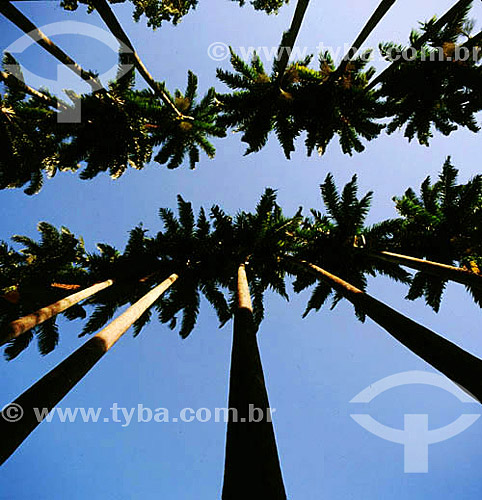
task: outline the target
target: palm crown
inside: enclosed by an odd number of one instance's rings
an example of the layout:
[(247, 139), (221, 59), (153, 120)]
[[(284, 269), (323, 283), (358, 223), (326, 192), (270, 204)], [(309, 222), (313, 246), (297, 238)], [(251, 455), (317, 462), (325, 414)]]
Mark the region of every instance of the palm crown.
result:
[(370, 140), (378, 136), (383, 126), (375, 122), (384, 115), (384, 110), (373, 93), (365, 88), (373, 70), (364, 71), (369, 55), (365, 54), (349, 62), (341, 74), (337, 71), (333, 60), (327, 51), (319, 56), (319, 70), (309, 69), (310, 57), (291, 64), (281, 78), (276, 61), (271, 75), (267, 75), (259, 58), (256, 54), (249, 65), (231, 51), (231, 63), (236, 73), (218, 69), (217, 77), (235, 92), (231, 93), (218, 96), (221, 102), (221, 112), (219, 123), (243, 132), (242, 140), (248, 144), (247, 154), (259, 150), (266, 144), (270, 132), (274, 130), (287, 158), (295, 150), (294, 141), (304, 131), (307, 135), (305, 143), (309, 154), (316, 148), (321, 155), (334, 135), (338, 135), (343, 152), (350, 154), (365, 149), (359, 137)]

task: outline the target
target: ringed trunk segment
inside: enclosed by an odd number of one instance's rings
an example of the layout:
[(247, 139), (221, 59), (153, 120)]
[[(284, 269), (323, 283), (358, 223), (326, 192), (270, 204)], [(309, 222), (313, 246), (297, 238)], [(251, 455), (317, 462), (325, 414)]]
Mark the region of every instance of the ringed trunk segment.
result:
[(473, 355), (434, 332), (405, 316), (397, 311), (338, 277), (315, 265), (304, 261), (294, 261), (306, 271), (323, 280), (339, 292), (354, 305), (359, 305), (369, 317), (407, 348), (465, 390), (481, 403), (482, 401), (482, 360)]
[(100, 16), (113, 35), (120, 43), (124, 45), (123, 49), (128, 48), (131, 52), (134, 59), (134, 65), (148, 85), (149, 85), (157, 96), (181, 119), (192, 119), (192, 117), (184, 116), (175, 105), (159, 84), (152, 76), (140, 58), (132, 43), (111, 9), (106, 0), (92, 0), (92, 3)]
[(338, 74), (342, 74), (345, 70), (350, 61), (355, 55), (372, 32), (394, 4), (397, 0), (381, 0), (379, 5), (366, 24), (343, 59), (337, 71)]
[(109, 350), (132, 325), (178, 278), (178, 274), (173, 274), (154, 288), (104, 328), (95, 336), (89, 340), (16, 399), (12, 404), (22, 409), (23, 416), (15, 421), (9, 421), (7, 410), (10, 405), (5, 406), (0, 419), (0, 465), (6, 461), (47, 415), (38, 413), (43, 411), (47, 413), (66, 396), (69, 392)]
[(238, 267), (237, 276), (237, 292), (238, 310), (243, 309), (249, 310), (252, 314), (252, 304), (246, 270), (244, 262)]
[[(458, 11), (467, 7), (474, 0), (459, 0), (434, 24), (433, 31), (437, 31), (450, 21), (458, 12)], [(367, 85), (367, 90), (372, 90), (377, 85), (382, 82), (383, 78), (390, 75), (402, 62), (399, 60), (393, 62), (373, 80)], [(412, 47), (418, 50), (426, 43), (431, 34), (427, 33), (420, 37)]]
[(18, 319), (8, 324), (6, 328), (0, 334), (0, 346), (53, 317), (66, 310), (77, 303), (94, 295), (102, 290), (111, 286), (115, 282), (110, 279), (103, 282), (95, 284), (85, 289), (70, 295), (52, 304), (40, 309), (35, 312)]
[[(222, 500), (245, 500), (249, 498), (264, 498), (272, 500), (286, 500), (286, 496), (271, 415), (269, 402), (256, 335), (256, 328), (254, 323), (248, 283), (244, 264), (239, 266), (237, 276), (238, 306), (234, 316), (229, 395), (229, 408), (226, 443), (225, 466), (222, 496)], [(254, 409), (260, 409), (262, 413)]]
[(0, 13), (2, 14), (38, 44), (63, 64), (69, 68), (83, 80), (89, 84), (94, 92), (103, 89), (102, 85), (99, 80), (86, 71), (79, 65), (38, 28), (21, 12), (8, 0), (0, 2)]
[(397, 264), (441, 278), (440, 279), (453, 281), (464, 285), (469, 286), (482, 290), (482, 276), (476, 274), (465, 269), (440, 263), (412, 257), (385, 251), (375, 253), (370, 253), (369, 256), (384, 261)]

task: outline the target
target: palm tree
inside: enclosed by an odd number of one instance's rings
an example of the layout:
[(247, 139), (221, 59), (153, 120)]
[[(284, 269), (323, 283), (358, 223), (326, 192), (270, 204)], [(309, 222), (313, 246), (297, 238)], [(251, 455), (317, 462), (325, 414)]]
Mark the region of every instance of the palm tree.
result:
[(218, 107), (215, 97), (214, 88), (210, 88), (206, 94), (200, 101), (196, 103), (198, 81), (195, 75), (189, 70), (186, 89), (184, 93), (179, 90), (172, 96), (165, 90), (170, 97), (183, 112), (189, 114), (190, 120), (183, 120), (171, 119), (171, 114), (165, 106), (156, 106), (155, 104), (145, 111), (145, 118), (150, 123), (146, 124), (150, 133), (150, 138), (154, 146), (161, 146), (153, 160), (161, 164), (166, 164), (169, 169), (179, 168), (187, 155), (191, 169), (195, 168), (200, 159), (200, 151), (204, 152), (209, 158), (213, 158), (216, 152), (215, 148), (208, 138), (213, 137), (226, 137), (225, 127), (216, 122)]
[(248, 144), (247, 154), (260, 150), (266, 144), (270, 132), (274, 130), (287, 158), (294, 149), (294, 141), (304, 131), (307, 135), (305, 142), (309, 156), (315, 148), (321, 156), (334, 135), (338, 135), (343, 152), (348, 154), (365, 149), (359, 137), (371, 140), (378, 136), (383, 127), (375, 121), (385, 115), (385, 111), (373, 92), (368, 92), (365, 88), (373, 70), (364, 71), (368, 59), (366, 53), (351, 61), (343, 74), (332, 77), (336, 69), (334, 61), (328, 52), (319, 55), (319, 71), (308, 68), (311, 57), (290, 65), (283, 78), (283, 88), (279, 87), (276, 65), (271, 76), (267, 75), (259, 58), (256, 54), (249, 66), (231, 51), (231, 63), (236, 73), (217, 69), (217, 77), (234, 92), (217, 96), (221, 103), (219, 124), (243, 132), (242, 140)]
[(112, 285), (114, 282), (111, 278), (100, 283), (97, 283), (57, 301), (53, 303), (8, 324), (6, 328), (0, 332), (0, 346), (10, 341), (31, 329), (36, 327), (44, 322), (65, 311), (73, 306)]
[(346, 185), (341, 196), (337, 192), (332, 176), (328, 175), (322, 190), (323, 199), (327, 208), (328, 216), (324, 216), (319, 212), (313, 211), (315, 222), (307, 221), (292, 236), (299, 244), (294, 257), (288, 258), (288, 263), (304, 271), (298, 275), (294, 285), (295, 292), (299, 292), (319, 280), (306, 308), (305, 315), (312, 309), (320, 309), (330, 296), (334, 294), (333, 307), (344, 297), (354, 305), (358, 319), (363, 321), (366, 315), (381, 326), (406, 347), (449, 378), (463, 387), (482, 402), (482, 385), (481, 380), (482, 361), (449, 341), (398, 312), (365, 292), (366, 282), (365, 274), (373, 274), (378, 271), (400, 281), (406, 281), (406, 274), (394, 265), (383, 267), (386, 263), (382, 260), (374, 260), (353, 248), (353, 236), (377, 235), (381, 245), (387, 236), (386, 227), (380, 225), (363, 229), (363, 223), (368, 211), (371, 193), (364, 196), (361, 200), (357, 199), (356, 176)]
[[(121, 44), (121, 52), (127, 50), (134, 65), (156, 96), (164, 103), (163, 107), (154, 112), (155, 122), (149, 124), (154, 135), (156, 144), (163, 143), (161, 150), (155, 159), (162, 164), (169, 161), (168, 168), (177, 168), (183, 161), (184, 157), (188, 152), (191, 169), (199, 162), (199, 147), (211, 158), (215, 156), (215, 149), (208, 140), (207, 136), (222, 137), (226, 135), (225, 129), (215, 124), (215, 120), (217, 113), (217, 106), (214, 99), (215, 95), (214, 89), (211, 88), (199, 104), (195, 106), (195, 101), (197, 86), (197, 78), (190, 70), (188, 74), (188, 83), (185, 95), (176, 90), (175, 99), (171, 96), (164, 86), (153, 78), (135, 50), (133, 45), (112, 11), (106, 0), (90, 0), (111, 32)], [(156, 123), (159, 118), (161, 123)]]
[[(151, 317), (150, 307), (154, 305), (160, 310), (160, 319), (165, 322), (169, 319), (173, 328), (175, 315), (183, 308), (183, 321), (179, 332), (184, 339), (193, 329), (197, 315), (199, 303), (198, 287), (214, 307), (221, 321), (226, 322), (231, 316), (229, 308), (213, 277), (219, 259), (215, 252), (209, 223), (202, 209), (196, 224), (191, 205), (178, 196), (179, 210), (179, 221), (168, 209), (161, 209), (160, 214), (166, 229), (154, 238), (147, 238), (143, 227), (136, 227), (131, 232), (129, 240), (122, 257), (109, 245), (100, 245), (103, 254), (90, 259), (90, 272), (95, 277), (123, 272), (121, 278), (117, 278), (115, 286), (105, 289), (102, 294), (92, 295), (88, 302), (97, 306), (85, 326), (82, 335), (98, 330), (114, 315), (117, 308), (130, 301), (135, 303), (15, 400), (13, 404), (20, 405), (25, 412), (20, 422), (12, 423), (4, 421), (0, 424), (0, 435), (4, 444), (0, 457), (1, 464), (13, 453), (40, 422), (34, 410), (46, 408), (49, 412), (73, 388), (132, 325), (136, 336)], [(170, 273), (169, 277), (146, 292), (153, 283), (158, 283), (159, 275)], [(151, 271), (148, 276), (140, 280), (132, 280), (147, 270)], [(168, 291), (169, 297), (161, 302), (161, 296)], [(176, 268), (181, 271), (171, 272)], [(179, 286), (171, 288), (174, 283)]]
[[(65, 296), (69, 291), (58, 286), (59, 283), (69, 283), (82, 284), (86, 283), (85, 251), (82, 239), (75, 237), (65, 226), (59, 230), (44, 221), (37, 226), (41, 236), (39, 243), (26, 236), (13, 236), (11, 240), (24, 246), (20, 253), (10, 249), (3, 243), (0, 262), (0, 287), (3, 296), (0, 300), (1, 343), (10, 342), (5, 351), (7, 358), (12, 359), (28, 346), (35, 333), (38, 339), (39, 349), (42, 354), (47, 354), (56, 347), (59, 337), (54, 315), (41, 311), (42, 317), (30, 314), (49, 301), (65, 304)], [(79, 305), (69, 308), (62, 308), (65, 316), (70, 320), (85, 317), (85, 312)], [(26, 314), (30, 315), (17, 322), (11, 322)]]
[(4, 82), (8, 89), (19, 88), (23, 94), (27, 94), (33, 97), (36, 97), (45, 102), (49, 106), (53, 108), (57, 107), (58, 104), (62, 105), (61, 101), (58, 101), (47, 94), (41, 92), (25, 84), (21, 70), (13, 57), (8, 53), (4, 53), (4, 65), (9, 65), (10, 72), (0, 71), (0, 80)]
[(455, 344), (407, 317), (356, 287), (316, 265), (305, 262), (296, 262), (306, 271), (323, 282), (329, 293), (332, 289), (352, 303), (356, 309), (369, 317), (407, 348), (467, 391), (480, 402), (482, 402), (482, 360), (465, 351)]
[[(424, 34), (411, 40), (412, 44), (411, 47), (416, 50), (420, 50), (429, 40), (432, 33), (440, 31), (446, 25), (453, 21), (456, 16), (460, 15), (461, 12), (466, 13), (473, 0), (459, 0), (439, 19), (433, 18), (431, 22), (426, 24), (427, 29)], [(393, 73), (402, 62), (402, 60), (392, 61), (392, 64), (381, 73), (373, 80), (372, 80), (368, 86), (370, 90), (374, 88)]]
[[(183, 0), (181, 3), (173, 0), (163, 0), (152, 2), (140, 2), (137, 0), (130, 0), (135, 7), (133, 17), (136, 22), (145, 14), (148, 26), (154, 29), (161, 27), (163, 21), (171, 22), (176, 25), (190, 10), (195, 8), (197, 4), (197, 0)], [(60, 4), (65, 9), (71, 11), (77, 10), (79, 4), (87, 4), (89, 13), (98, 7), (93, 0), (61, 0)], [(111, 3), (123, 3), (127, 0), (117, 0)]]
[(121, 69), (115, 82), (109, 84), (109, 91), (79, 96), (68, 90), (68, 95), (81, 114), (82, 119), (76, 122), (59, 124), (58, 129), (69, 138), (59, 146), (59, 164), (86, 166), (80, 173), (81, 179), (91, 179), (103, 171), (108, 171), (112, 179), (117, 179), (130, 167), (140, 170), (150, 161), (153, 153), (153, 142), (147, 127), (146, 110), (157, 104), (151, 93), (134, 91), (134, 77), (133, 72), (125, 75)]
[[(123, 255), (123, 261), (120, 265), (121, 272), (112, 270), (109, 265), (105, 266), (105, 259), (100, 259), (92, 265), (96, 268), (95, 276), (99, 278), (109, 275), (125, 276), (122, 280), (118, 278), (114, 287), (100, 295), (93, 296), (87, 303), (96, 306), (83, 330), (82, 335), (93, 333), (103, 326), (114, 314), (116, 310), (133, 299), (133, 283), (142, 288), (147, 279), (152, 279), (157, 275), (175, 270), (182, 278), (155, 304), (161, 322), (169, 324), (171, 330), (177, 327), (177, 315), (182, 311), (182, 321), (178, 332), (182, 338), (187, 338), (196, 324), (201, 295), (202, 294), (212, 306), (218, 316), (221, 327), (232, 317), (229, 307), (219, 288), (217, 276), (220, 259), (218, 247), (209, 222), (202, 208), (196, 220), (191, 204), (178, 195), (178, 217), (169, 209), (161, 208), (158, 212), (164, 227), (154, 238), (146, 238), (144, 228), (138, 227), (131, 231), (130, 238)], [(143, 327), (151, 318), (151, 312), (147, 311), (134, 326), (134, 335), (138, 335)], [(115, 256), (115, 250), (107, 245), (103, 245), (103, 252), (108, 256)], [(125, 269), (130, 269), (131, 274), (126, 277)], [(145, 276), (149, 278), (139, 280), (138, 276)]]
[(121, 52), (128, 51), (132, 57), (132, 61), (136, 68), (144, 79), (154, 92), (175, 115), (180, 119), (190, 119), (182, 114), (165, 92), (162, 85), (155, 81), (140, 58), (135, 50), (133, 45), (112, 11), (109, 6), (106, 0), (89, 0), (93, 5), (113, 35), (124, 47), (121, 46)]
[[(237, 273), (237, 307), (234, 314), (233, 335), (228, 408), (230, 412), (234, 409), (235, 413), (228, 421), (223, 491), (222, 496), (223, 500), (243, 499), (249, 493), (260, 498), (287, 499), (281, 471), (264, 375), (256, 337), (256, 329), (245, 264), (240, 264)], [(263, 413), (260, 421), (250, 421), (250, 410), (254, 408), (260, 409)]]
[[(437, 182), (433, 184), (428, 176), (421, 185), (419, 198), (410, 187), (401, 198), (394, 198), (397, 209), (401, 217), (394, 232), (393, 242), (390, 246), (395, 253), (413, 257), (403, 259), (398, 255), (382, 254), (378, 258), (397, 260), (402, 264), (423, 271), (416, 274), (407, 297), (413, 300), (424, 295), (426, 301), (436, 312), (439, 308), (444, 288), (448, 279), (464, 284), (478, 304), (482, 306), (481, 282), (478, 267), (471, 264), (482, 256), (482, 244), (480, 220), (482, 211), (482, 176), (478, 175), (465, 184), (457, 184), (458, 170), (453, 166), (449, 157), (445, 162)], [(417, 259), (424, 258), (439, 264), (432, 265)], [(425, 272), (430, 268), (432, 276)], [(453, 267), (457, 263), (461, 267)]]
[[(223, 267), (218, 270), (224, 284), (231, 292), (231, 302), (234, 313), (233, 337), (228, 408), (234, 409), (234, 414), (229, 414), (227, 433), (224, 481), (222, 498), (226, 500), (246, 498), (254, 494), (258, 498), (286, 499), (271, 415), (268, 396), (256, 336), (256, 332), (264, 315), (263, 296), (268, 287), (287, 299), (284, 279), (285, 271), (280, 257), (290, 250), (290, 241), (286, 241), (285, 232), (296, 227), (297, 221), (284, 217), (280, 208), (276, 203), (276, 192), (268, 188), (261, 198), (254, 213), (240, 212), (233, 218), (224, 213), (219, 207), (213, 207), (212, 213), (215, 223), (215, 234), (220, 241)], [(259, 422), (250, 421), (250, 408), (259, 408), (264, 412)]]
[[(416, 136), (420, 144), (428, 145), (434, 128), (447, 136), (461, 126), (475, 132), (479, 130), (475, 114), (482, 109), (482, 101), (479, 90), (482, 83), (479, 59), (472, 54), (464, 62), (453, 56), (462, 36), (469, 38), (470, 24), (467, 17), (470, 4), (453, 15), (445, 27), (433, 28), (439, 24), (433, 20), (422, 25), (422, 34), (413, 30), (410, 39), (410, 47), (416, 46), (413, 56), (392, 68), (380, 82), (379, 96), (384, 99), (387, 107), (387, 115), (393, 117), (386, 130), (390, 134), (405, 126), (405, 136), (410, 141)], [(393, 52), (404, 54), (407, 48), (390, 43), (380, 45), (381, 54), (389, 60), (393, 57)]]
[(15, 400), (13, 404), (20, 406), (23, 410), (23, 418), (16, 422), (9, 422), (4, 418), (0, 424), (0, 433), (3, 445), (0, 454), (0, 464), (4, 463), (36, 427), (40, 422), (35, 410), (45, 409), (49, 411), (65, 397), (68, 393), (109, 350), (120, 338), (179, 277), (175, 272), (151, 290), (95, 336), (88, 341)]

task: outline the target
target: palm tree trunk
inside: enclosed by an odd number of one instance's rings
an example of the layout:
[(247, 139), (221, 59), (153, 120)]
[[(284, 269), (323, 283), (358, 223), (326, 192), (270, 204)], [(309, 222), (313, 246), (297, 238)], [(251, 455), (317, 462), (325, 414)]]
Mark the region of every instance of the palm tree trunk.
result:
[(482, 290), (482, 276), (481, 276), (462, 268), (417, 258), (385, 251), (375, 253), (370, 253), (369, 256), (377, 259), (397, 264), (438, 277), (443, 280), (450, 280), (465, 285), (474, 287)]
[(360, 307), (368, 316), (397, 340), (414, 353), (467, 391), (480, 402), (482, 401), (482, 360), (467, 352), (434, 332), (414, 321), (334, 275), (315, 265), (304, 261), (293, 261), (308, 272), (325, 281), (353, 304)]
[(81, 301), (90, 297), (102, 290), (112, 285), (114, 281), (109, 279), (103, 282), (95, 284), (85, 289), (70, 295), (48, 306), (42, 308), (33, 313), (25, 316), (8, 324), (4, 331), (0, 331), (0, 346), (13, 339), (25, 332), (62, 312)]
[(0, 465), (6, 461), (29, 435), (39, 424), (42, 419), (38, 417), (38, 412), (45, 408), (49, 411), (65, 397), (68, 393), (89, 371), (132, 325), (178, 278), (177, 274), (173, 274), (154, 288), (104, 328), (95, 336), (88, 341), (15, 400), (11, 405), (16, 405), (23, 410), (23, 417), (16, 422), (8, 421), (8, 404), (2, 412), (0, 420)]
[(277, 80), (279, 84), (281, 84), (290, 56), (298, 35), (307, 8), (310, 0), (298, 0), (293, 17), (291, 25), (288, 31), (283, 34), (275, 63), (275, 67), (277, 72)]
[[(458, 11), (467, 7), (473, 0), (459, 0), (433, 25), (433, 32), (437, 31), (450, 21), (458, 12)], [(370, 90), (380, 83), (385, 78), (391, 74), (398, 66), (401, 62), (401, 60), (393, 62), (368, 85), (367, 89)], [(418, 50), (425, 44), (431, 35), (429, 32), (420, 37), (412, 47)]]
[[(268, 398), (256, 336), (256, 328), (254, 322), (249, 288), (244, 263), (238, 267), (237, 299), (238, 303), (234, 318), (233, 341), (231, 364), (229, 398), (229, 417), (227, 431), (224, 480), (222, 500), (245, 500), (249, 498), (280, 500), (287, 499), (283, 482)], [(254, 408), (260, 409), (257, 422), (252, 418), (257, 412)]]
[(133, 45), (108, 4), (106, 0), (92, 0), (92, 3), (106, 25), (118, 42), (124, 45), (132, 54), (135, 66), (145, 81), (152, 89), (157, 96), (180, 118), (185, 119), (193, 119), (190, 117), (184, 116), (177, 108), (159, 84), (151, 75), (137, 53)]
[(37, 98), (43, 101), (44, 103), (53, 108), (67, 109), (67, 106), (61, 101), (55, 98), (53, 98), (27, 85), (13, 75), (3, 71), (0, 71), (0, 80), (7, 84), (11, 83), (13, 85), (17, 86), (20, 90), (29, 95)]
[(14, 6), (8, 1), (2, 1), (0, 4), (0, 12), (21, 30), (52, 55), (90, 85), (93, 91), (102, 90), (102, 85), (97, 78), (93, 77), (92, 74), (86, 71), (71, 58), (51, 40)]
[(345, 70), (349, 62), (355, 55), (363, 44), (396, 1), (397, 0), (381, 0), (381, 2), (366, 24), (345, 56), (337, 71), (338, 74), (342, 74)]

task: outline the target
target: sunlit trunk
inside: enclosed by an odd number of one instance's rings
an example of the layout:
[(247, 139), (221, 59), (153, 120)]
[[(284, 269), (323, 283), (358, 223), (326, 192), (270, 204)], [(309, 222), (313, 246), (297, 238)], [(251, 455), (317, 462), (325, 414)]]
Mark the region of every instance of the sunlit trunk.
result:
[(258, 346), (248, 283), (244, 263), (238, 268), (237, 298), (238, 302), (234, 320), (229, 396), (229, 408), (235, 411), (230, 411), (227, 432), (224, 480), (222, 500), (268, 499), (275, 500), (287, 499), (283, 482), (268, 398)]
[(2, 14), (26, 34), (63, 64), (70, 69), (91, 86), (92, 90), (97, 91), (102, 89), (102, 85), (98, 80), (80, 66), (39, 29), (22, 13), (8, 1), (4, 0), (0, 2), (0, 13)]
[(149, 72), (137, 53), (133, 45), (114, 14), (106, 0), (92, 0), (92, 3), (102, 19), (115, 38), (123, 45), (122, 50), (132, 54), (134, 64), (137, 69), (146, 82), (152, 89), (157, 96), (180, 118), (188, 119), (190, 117), (184, 117), (166, 93)]
[(319, 267), (307, 262), (298, 262), (306, 271), (326, 282), (353, 304), (360, 307), (364, 313), (411, 351), (453, 381), (461, 386), (479, 401), (482, 401), (482, 360), (465, 351), (456, 345), (369, 295), (334, 275)]
[(373, 258), (397, 264), (438, 277), (443, 280), (448, 280), (457, 282), (466, 285), (475, 287), (482, 290), (482, 276), (476, 274), (465, 269), (435, 262), (412, 257), (395, 253), (383, 251), (383, 252), (372, 253), (368, 254)]
[(0, 70), (0, 80), (8, 84), (10, 83), (13, 87), (16, 87), (27, 94), (37, 98), (41, 100), (46, 104), (51, 107), (55, 108), (58, 106), (65, 110), (67, 108), (64, 103), (41, 92), (27, 85), (12, 74)]
[(113, 280), (109, 279), (68, 296), (48, 306), (42, 308), (33, 313), (25, 316), (8, 324), (6, 328), (0, 332), (0, 346), (11, 340), (71, 307), (79, 302), (92, 296), (113, 284)]
[(28, 436), (39, 424), (41, 420), (35, 412), (44, 409), (50, 410), (54, 408), (120, 338), (178, 278), (177, 274), (173, 274), (154, 288), (104, 328), (95, 336), (88, 341), (15, 400), (12, 404), (22, 409), (23, 417), (16, 422), (11, 421), (11, 404), (4, 408), (0, 417), (0, 465), (7, 460)]

